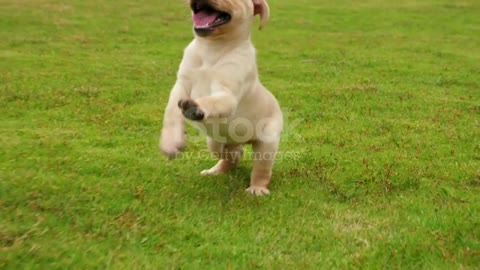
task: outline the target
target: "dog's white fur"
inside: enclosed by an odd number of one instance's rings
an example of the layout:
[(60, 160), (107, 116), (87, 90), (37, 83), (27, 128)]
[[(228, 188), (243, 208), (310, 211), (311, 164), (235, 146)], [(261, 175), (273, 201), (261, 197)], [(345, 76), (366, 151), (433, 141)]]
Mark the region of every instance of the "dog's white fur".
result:
[(254, 12), (261, 15), (260, 28), (262, 28), (269, 16), (269, 9), (266, 0), (208, 0), (209, 5), (216, 9), (229, 13), (232, 17), (230, 22), (215, 29), (213, 33), (203, 37), (196, 35), (194, 39), (186, 48), (177, 75), (177, 80), (171, 92), (164, 116), (164, 123), (161, 135), (160, 148), (169, 157), (177, 156), (185, 144), (184, 131), (184, 117), (178, 103), (187, 100), (194, 102), (199, 110), (204, 113), (204, 119), (191, 122), (207, 135), (207, 143), (210, 150), (219, 157), (218, 163), (210, 169), (202, 171), (201, 175), (211, 175), (225, 172), (234, 167), (240, 161), (244, 144), (253, 144), (253, 166), (250, 187), (246, 190), (255, 195), (269, 194), (268, 186), (283, 124), (282, 114), (278, 103), (274, 97), (259, 81), (256, 62), (256, 53), (250, 38), (251, 29), (254, 21)]

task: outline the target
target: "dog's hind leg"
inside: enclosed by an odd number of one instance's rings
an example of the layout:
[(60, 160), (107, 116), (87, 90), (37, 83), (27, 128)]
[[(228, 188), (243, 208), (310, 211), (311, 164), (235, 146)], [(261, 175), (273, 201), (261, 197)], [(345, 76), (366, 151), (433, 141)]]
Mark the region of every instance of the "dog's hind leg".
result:
[(203, 170), (200, 175), (214, 175), (223, 173), (228, 171), (236, 166), (240, 160), (243, 155), (243, 145), (235, 144), (224, 144), (216, 142), (209, 138), (207, 140), (208, 147), (213, 154), (219, 158), (219, 160), (216, 165), (209, 169)]
[(246, 191), (254, 195), (258, 196), (267, 195), (271, 193), (268, 189), (268, 185), (271, 179), (273, 165), (275, 160), (276, 153), (278, 148), (278, 141), (268, 142), (257, 141), (252, 144), (253, 152), (253, 166), (251, 176), (251, 180), (250, 187), (247, 188)]

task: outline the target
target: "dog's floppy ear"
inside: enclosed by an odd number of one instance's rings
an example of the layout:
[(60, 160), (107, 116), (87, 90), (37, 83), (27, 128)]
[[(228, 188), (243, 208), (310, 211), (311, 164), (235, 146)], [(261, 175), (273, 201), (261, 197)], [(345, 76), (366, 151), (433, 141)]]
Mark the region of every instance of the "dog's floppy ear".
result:
[(259, 29), (261, 30), (265, 24), (268, 19), (269, 19), (270, 13), (269, 7), (266, 0), (252, 0), (254, 5), (254, 15), (260, 14), (260, 22)]

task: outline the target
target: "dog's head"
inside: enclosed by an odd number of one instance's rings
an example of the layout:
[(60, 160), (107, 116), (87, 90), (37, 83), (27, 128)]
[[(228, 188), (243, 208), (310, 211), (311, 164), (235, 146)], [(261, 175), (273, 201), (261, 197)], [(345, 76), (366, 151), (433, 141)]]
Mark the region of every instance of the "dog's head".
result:
[(260, 15), (260, 30), (269, 18), (269, 8), (266, 0), (190, 0), (190, 4), (192, 11), (192, 18), (195, 32), (198, 36), (205, 37), (214, 37), (223, 36), (240, 32), (249, 33), (255, 15)]

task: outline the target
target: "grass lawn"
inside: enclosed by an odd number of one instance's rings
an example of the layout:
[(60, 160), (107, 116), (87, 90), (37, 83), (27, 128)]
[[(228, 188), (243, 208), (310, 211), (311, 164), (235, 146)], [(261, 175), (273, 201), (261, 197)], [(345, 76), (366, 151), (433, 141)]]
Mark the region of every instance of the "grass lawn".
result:
[(184, 1), (70, 0), (0, 0), (0, 269), (354, 269), (480, 269), (480, 1), (454, 1), (373, 1), (269, 0), (273, 16), (263, 31), (254, 30), (253, 39), (258, 51), (258, 63), (262, 81), (276, 95), (284, 110), (287, 124), (268, 197), (257, 198), (246, 194), (251, 164), (247, 157), (237, 169), (226, 175), (204, 178), (198, 173), (216, 162), (206, 155), (205, 143), (190, 126), (188, 148), (180, 159), (169, 161), (160, 154), (157, 147), (163, 112), (183, 50), (192, 38), (190, 14)]

